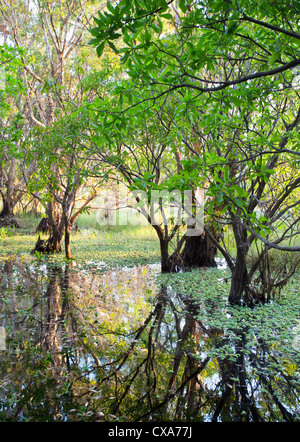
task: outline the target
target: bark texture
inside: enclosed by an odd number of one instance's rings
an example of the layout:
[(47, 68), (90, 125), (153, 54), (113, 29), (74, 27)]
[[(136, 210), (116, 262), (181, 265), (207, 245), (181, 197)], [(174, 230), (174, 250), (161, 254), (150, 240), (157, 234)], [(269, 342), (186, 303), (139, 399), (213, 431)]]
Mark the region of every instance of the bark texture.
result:
[(187, 237), (184, 248), (180, 255), (180, 259), (184, 268), (207, 267), (216, 267), (217, 265), (215, 259), (217, 252), (217, 248), (211, 241), (205, 233), (204, 231), (201, 235)]

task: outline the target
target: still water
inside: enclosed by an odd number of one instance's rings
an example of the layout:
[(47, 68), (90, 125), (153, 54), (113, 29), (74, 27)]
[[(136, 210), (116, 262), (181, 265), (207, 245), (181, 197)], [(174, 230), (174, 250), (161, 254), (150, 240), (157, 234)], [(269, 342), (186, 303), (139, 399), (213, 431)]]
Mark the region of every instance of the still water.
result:
[(284, 346), (266, 342), (263, 337), (251, 335), (251, 342), (245, 326), (235, 329), (235, 336), (201, 319), (201, 311), (215, 308), (212, 302), (200, 304), (170, 284), (159, 283), (156, 278), (160, 266), (152, 265), (108, 270), (101, 265), (81, 266), (75, 263), (60, 265), (45, 261), (30, 262), (16, 258), (0, 263), (0, 421), (107, 421), (111, 422), (156, 421), (257, 422), (300, 421), (299, 395), (300, 391), (299, 343), (295, 337), (292, 351), (285, 353)]

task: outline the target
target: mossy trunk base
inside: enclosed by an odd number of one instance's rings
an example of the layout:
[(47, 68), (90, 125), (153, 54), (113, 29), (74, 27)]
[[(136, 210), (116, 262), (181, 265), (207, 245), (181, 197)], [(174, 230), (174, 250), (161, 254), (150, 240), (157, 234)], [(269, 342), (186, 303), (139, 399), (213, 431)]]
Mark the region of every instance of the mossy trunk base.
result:
[(41, 239), (40, 236), (39, 236), (34, 248), (31, 253), (32, 254), (36, 253), (34, 252), (44, 253), (48, 254), (56, 252), (61, 252), (61, 241), (57, 242), (55, 242), (53, 236), (51, 236), (47, 239)]
[(204, 232), (200, 235), (196, 236), (191, 236), (187, 238), (184, 248), (180, 255), (178, 264), (186, 268), (209, 267), (216, 267), (217, 265), (215, 259), (217, 252), (217, 248), (211, 241)]

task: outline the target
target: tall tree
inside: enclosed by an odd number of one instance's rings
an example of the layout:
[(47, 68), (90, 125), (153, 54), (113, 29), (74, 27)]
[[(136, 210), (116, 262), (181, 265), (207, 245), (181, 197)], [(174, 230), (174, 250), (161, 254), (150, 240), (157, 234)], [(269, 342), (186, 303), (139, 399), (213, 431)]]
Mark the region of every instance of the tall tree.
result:
[[(91, 180), (91, 175), (97, 175), (98, 167), (93, 158), (93, 151), (90, 139), (90, 135), (86, 129), (88, 126), (87, 115), (79, 114), (66, 116), (54, 123), (52, 127), (43, 132), (42, 141), (37, 140), (32, 145), (32, 150), (39, 169), (34, 178), (29, 180), (28, 189), (33, 194), (39, 194), (40, 201), (47, 210), (50, 204), (51, 210), (46, 211), (51, 227), (50, 236), (45, 240), (39, 238), (33, 251), (45, 252), (49, 253), (60, 250), (62, 240), (64, 236), (66, 258), (72, 259), (70, 239), (71, 232), (76, 220), (83, 210), (87, 209), (91, 201), (97, 196), (101, 182), (99, 175), (95, 181)], [(55, 204), (58, 208), (60, 215), (59, 219), (52, 219), (54, 211), (52, 206)], [(60, 249), (54, 249), (55, 244)]]
[[(1, 78), (2, 85), (0, 93), (0, 125), (1, 129), (0, 142), (1, 147), (0, 154), (0, 194), (2, 201), (2, 209), (0, 215), (2, 225), (8, 225), (19, 226), (19, 222), (14, 216), (14, 210), (16, 205), (23, 199), (26, 192), (26, 182), (34, 169), (32, 163), (28, 168), (24, 162), (20, 160), (20, 144), (26, 139), (27, 135), (26, 127), (24, 129), (23, 119), (19, 111), (19, 104), (24, 90), (22, 82), (18, 77), (20, 66), (20, 50), (10, 47), (4, 43), (0, 48)], [(8, 35), (5, 27), (5, 31), (4, 35)]]
[[(132, 85), (119, 84), (114, 93), (127, 98), (126, 106), (120, 106), (119, 112), (123, 119), (134, 108), (155, 107), (158, 100), (171, 94), (178, 94), (178, 103), (174, 118), (174, 127), (180, 140), (195, 155), (190, 162), (186, 163), (180, 178), (188, 171), (197, 184), (197, 174), (205, 177), (208, 194), (206, 211), (220, 224), (228, 225), (232, 228), (236, 246), (236, 254), (234, 258), (214, 239), (211, 231), (206, 226), (205, 231), (224, 256), (232, 272), (232, 278), (229, 299), (232, 303), (251, 302), (261, 299), (259, 294), (251, 293), (246, 260), (249, 249), (254, 240), (262, 242), (268, 250), (274, 248), (284, 251), (297, 252), (299, 247), (279, 244), (291, 234), (293, 226), (298, 222), (297, 210), (293, 215), (283, 235), (279, 238), (266, 238), (267, 232), (275, 218), (279, 220), (291, 207), (298, 191), (298, 177), (295, 171), (287, 168), (287, 162), (291, 163), (298, 154), (297, 148), (299, 117), (299, 97), (295, 86), (300, 57), (298, 41), (299, 17), (295, 3), (284, 3), (260, 1), (202, 1), (192, 2), (187, 0), (154, 2), (150, 0), (139, 2), (124, 0), (114, 7), (108, 2), (106, 11), (95, 17), (96, 27), (91, 31), (94, 38), (90, 43), (96, 46), (99, 57), (107, 44), (121, 56)], [(185, 122), (192, 126), (203, 145), (198, 153), (195, 149)], [(277, 193), (268, 185), (277, 181), (282, 183)], [(257, 209), (263, 207), (264, 217), (257, 217)], [(118, 115), (114, 112), (110, 121), (115, 121)], [(285, 105), (291, 96), (291, 106)], [(276, 180), (272, 175), (275, 168)], [(293, 230), (292, 237), (298, 233)], [(292, 156), (285, 156), (288, 151)]]
[[(0, 4), (1, 8), (2, 20), (9, 34), (9, 44), (20, 52), (20, 61), (19, 72), (24, 84), (24, 90), (19, 111), (23, 119), (23, 129), (29, 130), (31, 139), (27, 144), (31, 143), (42, 148), (47, 137), (58, 121), (71, 113), (89, 97), (80, 86), (80, 82), (86, 73), (88, 59), (84, 49), (85, 35), (94, 6), (93, 1), (87, 2), (79, 0), (65, 0), (58, 2), (54, 2), (35, 0), (31, 2), (1, 0)], [(62, 187), (52, 187), (53, 182), (50, 177), (46, 187), (48, 194), (52, 195), (46, 206), (47, 226), (50, 232), (48, 240), (49, 250), (60, 251), (65, 216), (62, 211), (62, 205), (58, 202), (69, 198), (68, 191)], [(60, 168), (60, 164), (51, 160), (49, 164), (49, 177), (56, 173), (58, 178), (65, 173)], [(32, 154), (32, 149), (21, 146), (29, 164), (36, 160)], [(59, 142), (56, 146), (51, 143), (53, 157), (61, 158)], [(33, 196), (42, 202), (42, 197), (39, 192), (34, 191)], [(42, 219), (39, 229), (45, 227), (45, 220)]]

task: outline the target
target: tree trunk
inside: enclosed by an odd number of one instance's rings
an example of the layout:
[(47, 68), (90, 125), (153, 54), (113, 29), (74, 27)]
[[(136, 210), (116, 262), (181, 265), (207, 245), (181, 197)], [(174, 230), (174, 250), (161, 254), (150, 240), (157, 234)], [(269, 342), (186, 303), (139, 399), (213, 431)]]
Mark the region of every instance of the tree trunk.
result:
[(15, 206), (14, 200), (13, 200), (9, 198), (3, 198), (3, 208), (0, 214), (0, 228), (3, 227), (9, 227), (20, 228), (22, 227), (20, 223), (16, 218), (14, 215), (13, 210)]
[(14, 215), (13, 211), (14, 207), (14, 202), (12, 199), (8, 198), (3, 198), (3, 206), (2, 210), (0, 214), (0, 217), (8, 217), (6, 216), (13, 217)]
[(65, 217), (65, 255), (67, 259), (72, 259), (70, 243), (70, 226), (66, 215)]
[(70, 231), (69, 227), (65, 229), (65, 254), (67, 259), (72, 259), (72, 257), (70, 245)]
[(56, 218), (54, 219), (54, 223), (52, 226), (52, 230), (53, 234), (52, 239), (52, 243), (53, 251), (56, 252), (61, 252), (61, 243), (63, 238), (64, 226), (64, 220), (61, 218)]
[(161, 257), (161, 269), (163, 273), (177, 272), (181, 269), (204, 267), (216, 267), (217, 265), (215, 259), (217, 248), (209, 239), (204, 231), (201, 235), (188, 237), (185, 241), (185, 245), (183, 251), (180, 253), (182, 242), (179, 243), (174, 253), (170, 257), (168, 252), (169, 240), (164, 238), (165, 237), (159, 234)]
[[(199, 206), (204, 197), (203, 192), (199, 189), (193, 189), (191, 202), (192, 204), (191, 213), (191, 219), (194, 223), (188, 226), (187, 233), (188, 234), (183, 251), (179, 254), (178, 252), (178, 264), (185, 268), (210, 267), (216, 267), (217, 265), (215, 259), (217, 252), (217, 248), (216, 246), (207, 235), (204, 230), (198, 228), (196, 220), (202, 214), (199, 211)], [(209, 229), (214, 238), (218, 240), (218, 235), (211, 223)]]
[(168, 273), (171, 271), (171, 267), (169, 258), (168, 247), (169, 241), (163, 237), (161, 237), (159, 238), (160, 242), (161, 260), (161, 269), (162, 273)]
[(3, 169), (0, 164), (0, 174), (2, 185), (2, 189), (0, 189), (2, 199), (3, 203), (3, 208), (0, 214), (0, 218), (6, 218), (4, 225), (20, 227), (19, 223), (14, 217), (14, 209), (18, 201), (21, 199), (22, 193), (18, 193), (15, 186), (17, 166), (17, 160), (14, 158), (12, 158), (7, 168), (6, 173)]
[(180, 261), (182, 266), (186, 268), (205, 267), (216, 267), (217, 265), (215, 259), (217, 252), (217, 248), (207, 236), (204, 231), (201, 235), (187, 237), (184, 248), (180, 255)]
[(33, 252), (38, 251), (38, 252), (47, 253), (60, 252), (64, 229), (64, 222), (59, 204), (53, 201), (47, 204), (46, 213), (47, 217), (42, 219), (39, 224), (36, 230), (38, 232), (42, 231), (49, 234), (47, 240), (41, 240), (39, 237), (34, 249)]
[(238, 256), (238, 253), (234, 269), (232, 273), (231, 284), (229, 296), (229, 303), (233, 305), (240, 305), (248, 286), (248, 274), (246, 264), (246, 256)]
[(240, 305), (247, 290), (248, 284), (248, 274), (247, 270), (246, 259), (249, 248), (247, 241), (247, 231), (241, 224), (240, 220), (237, 215), (232, 217), (233, 223), (232, 222), (233, 229), (237, 250), (236, 260), (232, 273), (231, 285), (230, 290), (229, 299), (228, 299), (230, 303), (236, 305)]

